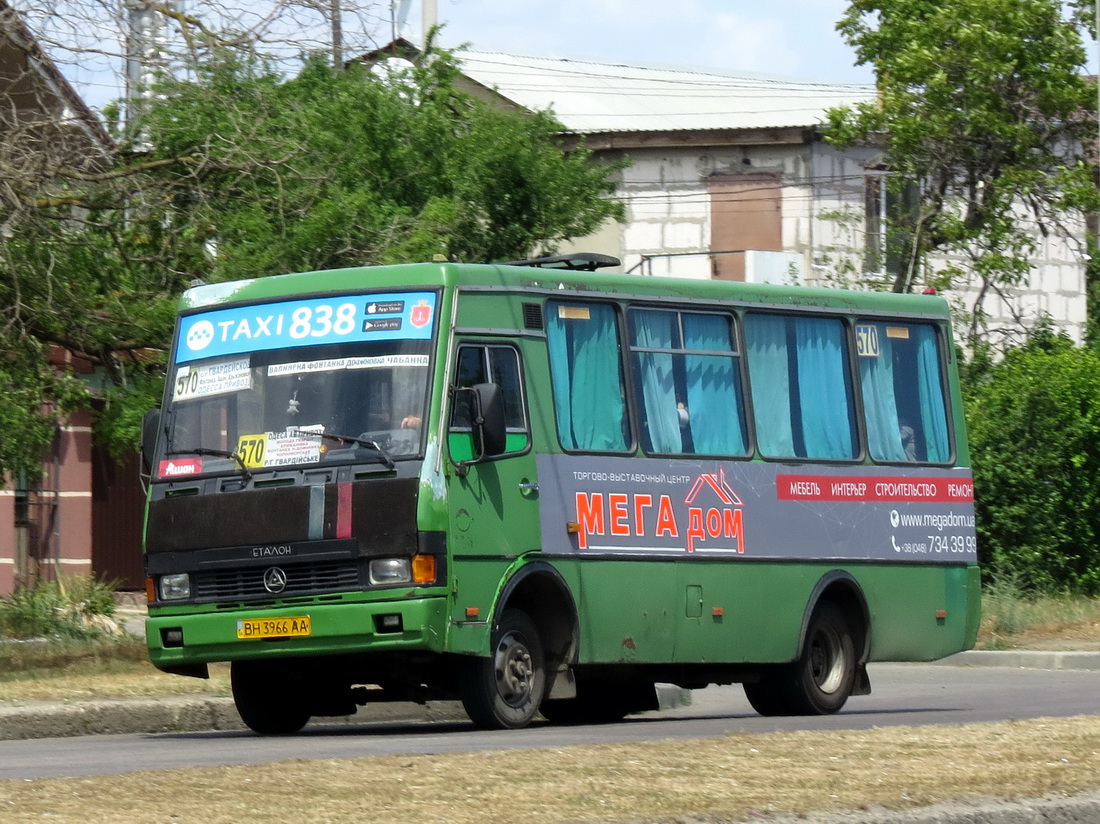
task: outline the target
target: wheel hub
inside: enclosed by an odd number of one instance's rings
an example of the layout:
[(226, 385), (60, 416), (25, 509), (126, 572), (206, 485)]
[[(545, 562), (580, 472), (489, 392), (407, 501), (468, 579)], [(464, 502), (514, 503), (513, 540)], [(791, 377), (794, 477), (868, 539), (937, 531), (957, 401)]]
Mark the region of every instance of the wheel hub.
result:
[(502, 639), (497, 651), (497, 665), (495, 669), (499, 694), (506, 703), (513, 706), (522, 705), (531, 694), (534, 675), (534, 669), (531, 655), (524, 643), (512, 634)]

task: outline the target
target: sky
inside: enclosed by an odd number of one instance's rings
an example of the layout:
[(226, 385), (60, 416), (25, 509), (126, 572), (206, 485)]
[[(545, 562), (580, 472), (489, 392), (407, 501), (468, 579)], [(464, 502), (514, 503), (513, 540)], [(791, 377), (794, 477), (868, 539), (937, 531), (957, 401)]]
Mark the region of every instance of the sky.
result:
[[(476, 50), (741, 73), (746, 72), (817, 82), (872, 83), (871, 68), (854, 66), (854, 54), (834, 28), (848, 6), (847, 0), (436, 0), (443, 45), (451, 48), (467, 43)], [(16, 0), (36, 34), (87, 103), (97, 109), (124, 93), (119, 63), (108, 65), (94, 56), (105, 41), (70, 9), (89, 7), (84, 0), (58, 0), (52, 7), (37, 0)], [(382, 45), (392, 39), (394, 11), (405, 3), (410, 11), (404, 34), (415, 43), (422, 42), (422, 0), (346, 0), (346, 8), (360, 7), (366, 11), (358, 18), (349, 13), (344, 22), (347, 40)], [(215, 6), (241, 9), (241, 20), (251, 22), (264, 2), (252, 0), (220, 0)], [(79, 60), (68, 60), (63, 50), (51, 47), (54, 42), (74, 42), (82, 38), (85, 50)], [(184, 11), (202, 12), (205, 0), (177, 0)], [(375, 25), (374, 32), (347, 31), (357, 25)], [(328, 25), (319, 19), (321, 36), (327, 35)], [(96, 8), (112, 6), (109, 1), (97, 3)]]
[[(536, 56), (558, 56), (766, 74), (821, 82), (868, 83), (874, 80), (869, 66), (856, 67), (854, 54), (834, 28), (849, 4), (843, 0), (616, 0), (437, 0), (439, 22), (444, 24), (443, 43), (450, 47), (466, 41), (479, 51), (501, 51)], [(412, 0), (410, 40), (421, 41), (420, 0)]]

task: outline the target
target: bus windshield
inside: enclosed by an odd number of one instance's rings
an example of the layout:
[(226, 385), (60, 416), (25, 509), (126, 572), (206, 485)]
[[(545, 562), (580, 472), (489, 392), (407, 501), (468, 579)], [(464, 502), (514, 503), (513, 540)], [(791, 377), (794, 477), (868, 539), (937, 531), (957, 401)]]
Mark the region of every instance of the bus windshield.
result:
[(208, 473), (228, 473), (333, 463), (370, 462), (392, 466), (394, 461), (421, 455), (430, 384), (430, 367), (434, 333), (434, 293), (404, 293), (290, 301), (223, 309), (182, 318), (166, 399), (166, 412), (156, 475), (162, 479)]
[(171, 378), (164, 456), (162, 474), (193, 474), (199, 471), (229, 471), (242, 467), (253, 469), (364, 459), (360, 453), (365, 445), (394, 460), (419, 454), (428, 393), (429, 342), (423, 341), (392, 341), (265, 351), (179, 364)]

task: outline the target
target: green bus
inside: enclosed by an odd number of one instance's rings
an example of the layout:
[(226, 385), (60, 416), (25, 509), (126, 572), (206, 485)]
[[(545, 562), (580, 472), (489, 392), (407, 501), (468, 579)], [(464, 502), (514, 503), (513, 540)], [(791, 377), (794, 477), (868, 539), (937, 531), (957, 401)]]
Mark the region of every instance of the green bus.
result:
[(293, 734), (315, 716), (344, 716), (370, 701), (459, 699), (476, 725), (519, 729), (539, 715), (557, 723), (609, 721), (656, 707), (656, 685), (742, 684), (752, 707), (766, 715), (832, 713), (869, 689), (868, 661), (930, 661), (973, 646), (980, 616), (972, 483), (948, 308), (943, 298), (600, 273), (605, 257), (578, 254), (503, 264), (423, 263), (292, 274), (193, 287), (182, 298), (163, 407), (147, 416), (142, 445), (150, 475), (145, 537), (150, 660), (165, 672), (206, 678), (210, 662), (230, 662), (233, 696), (244, 723), (260, 734)]

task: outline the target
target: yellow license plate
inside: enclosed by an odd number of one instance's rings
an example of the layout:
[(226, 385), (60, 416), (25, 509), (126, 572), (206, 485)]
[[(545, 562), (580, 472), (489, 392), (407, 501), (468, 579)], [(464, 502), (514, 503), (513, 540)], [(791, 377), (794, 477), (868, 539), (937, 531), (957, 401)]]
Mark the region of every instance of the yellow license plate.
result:
[(299, 637), (311, 635), (311, 620), (309, 616), (297, 616), (291, 617), (237, 620), (237, 639), (247, 640), (277, 638)]

